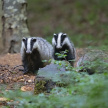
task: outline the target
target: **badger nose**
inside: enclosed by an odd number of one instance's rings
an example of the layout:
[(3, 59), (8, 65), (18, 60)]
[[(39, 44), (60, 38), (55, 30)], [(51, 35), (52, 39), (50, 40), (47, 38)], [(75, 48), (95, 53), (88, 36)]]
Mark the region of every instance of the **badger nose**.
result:
[(27, 50), (26, 52), (27, 54), (31, 54), (31, 51)]
[(55, 47), (58, 49), (59, 49), (63, 48), (60, 46)]

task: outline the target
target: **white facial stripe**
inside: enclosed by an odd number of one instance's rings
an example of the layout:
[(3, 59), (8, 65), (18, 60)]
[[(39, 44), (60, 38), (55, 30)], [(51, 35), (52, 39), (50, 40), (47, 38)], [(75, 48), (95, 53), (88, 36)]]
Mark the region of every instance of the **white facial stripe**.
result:
[(25, 45), (23, 41), (22, 42), (22, 48), (25, 49)]
[(57, 48), (61, 48), (61, 37), (62, 33), (59, 33), (58, 35), (57, 44)]
[(31, 43), (30, 45), (31, 39), (32, 38), (28, 38), (27, 43), (27, 51), (31, 51), (31, 45), (30, 47)]
[(56, 42), (54, 38), (52, 40), (52, 44), (53, 46), (56, 45)]
[(39, 43), (38, 44), (38, 40), (37, 39), (33, 46), (33, 49), (40, 47), (39, 44), (42, 45)]
[(63, 42), (63, 44), (70, 44), (69, 39), (66, 37)]

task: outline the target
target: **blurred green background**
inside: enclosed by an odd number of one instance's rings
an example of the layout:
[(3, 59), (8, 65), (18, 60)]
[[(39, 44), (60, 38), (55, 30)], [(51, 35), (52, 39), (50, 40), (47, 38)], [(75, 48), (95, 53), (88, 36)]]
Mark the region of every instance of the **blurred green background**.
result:
[(63, 32), (68, 34), (68, 35), (74, 43), (76, 47), (94, 47), (98, 48), (107, 49), (108, 41), (108, 0), (28, 0), (28, 6), (27, 10), (28, 14), (28, 25), (30, 32), (31, 36), (40, 36), (46, 38), (50, 43), (53, 36), (53, 33)]

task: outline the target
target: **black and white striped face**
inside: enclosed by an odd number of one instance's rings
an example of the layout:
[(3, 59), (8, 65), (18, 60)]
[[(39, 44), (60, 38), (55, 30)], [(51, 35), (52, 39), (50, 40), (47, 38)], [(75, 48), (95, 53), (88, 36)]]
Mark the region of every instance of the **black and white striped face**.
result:
[(67, 34), (65, 33), (57, 33), (59, 34), (54, 34), (54, 36), (52, 40), (52, 41), (53, 47), (54, 45), (57, 49), (61, 49), (64, 44), (65, 40), (66, 40)]
[(22, 46), (26, 52), (27, 54), (31, 54), (34, 48), (34, 46), (36, 43), (36, 38), (35, 37), (29, 38), (25, 38), (25, 36), (22, 40)]

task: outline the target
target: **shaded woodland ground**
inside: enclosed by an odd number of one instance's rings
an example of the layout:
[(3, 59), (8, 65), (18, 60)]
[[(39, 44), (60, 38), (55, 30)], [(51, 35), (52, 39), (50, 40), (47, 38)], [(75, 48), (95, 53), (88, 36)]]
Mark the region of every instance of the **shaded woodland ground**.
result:
[[(4, 55), (1, 57), (0, 58), (0, 84), (4, 84), (6, 85), (6, 89), (12, 89), (14, 90), (19, 88), (23, 85), (27, 85), (32, 86), (31, 88), (33, 89), (33, 84), (35, 76), (36, 75), (24, 75), (22, 71), (19, 70), (24, 68), (22, 66), (18, 66), (22, 64), (21, 61), (21, 59), (20, 54), (11, 54), (7, 53), (9, 54)], [(17, 83), (17, 87), (15, 89), (15, 87)], [(2, 85), (1, 88), (2, 90)], [(16, 67), (17, 66), (19, 67)]]
[[(36, 76), (32, 74), (28, 74), (24, 75), (21, 69), (23, 69), (23, 67), (19, 65), (22, 65), (21, 58), (21, 57), (20, 53), (16, 54), (8, 54), (10, 53), (3, 55), (0, 57), (0, 84), (5, 84), (7, 85), (7, 89), (14, 89), (14, 85), (15, 87), (14, 83), (17, 84), (15, 83), (23, 84), (20, 86), (25, 85), (27, 85), (32, 86), (30, 90), (33, 90), (33, 86), (35, 77)], [(80, 53), (81, 54), (80, 57), (82, 54), (82, 49), (77, 49), (77, 53)], [(79, 57), (77, 55), (77, 61)]]
[[(0, 107), (12, 108), (16, 107), (21, 108), (25, 107), (28, 108), (42, 107), (47, 108), (56, 108), (60, 107), (73, 108), (71, 107), (80, 108), (103, 108), (101, 107), (107, 108), (108, 106), (107, 102), (108, 100), (107, 95), (108, 97), (108, 85), (107, 87), (108, 79), (108, 75), (107, 68), (105, 68), (104, 72), (100, 74), (97, 73), (92, 75), (88, 75), (86, 72), (82, 73), (76, 72), (75, 70), (73, 71), (67, 71), (67, 74), (70, 74), (68, 79), (68, 76), (65, 81), (70, 85), (66, 87), (56, 87), (52, 90), (50, 94), (46, 93), (43, 93), (36, 95), (33, 94), (34, 90), (34, 83), (35, 75), (31, 74), (29, 74), (23, 75), (22, 71), (18, 70), (24, 68), (21, 66), (17, 67), (15, 66), (21, 65), (21, 58), (19, 53), (17, 54), (7, 54), (0, 57)], [(84, 53), (83, 49), (77, 49), (77, 60)], [(103, 65), (108, 67), (108, 63), (104, 63)]]
[[(7, 54), (1, 55), (0, 58), (0, 93), (2, 93), (3, 88), (6, 91), (11, 90), (15, 90), (13, 91), (20, 89), (22, 91), (32, 91), (33, 93), (34, 89), (34, 81), (36, 76), (33, 74), (29, 74), (31, 73), (24, 75), (21, 69), (23, 69), (23, 67), (19, 65), (22, 65), (21, 58), (21, 57), (20, 53), (15, 54), (11, 54), (9, 53)], [(83, 49), (77, 49), (77, 61), (78, 59), (83, 53)], [(3, 98), (0, 98), (0, 104), (1, 106), (6, 104), (3, 103)]]

